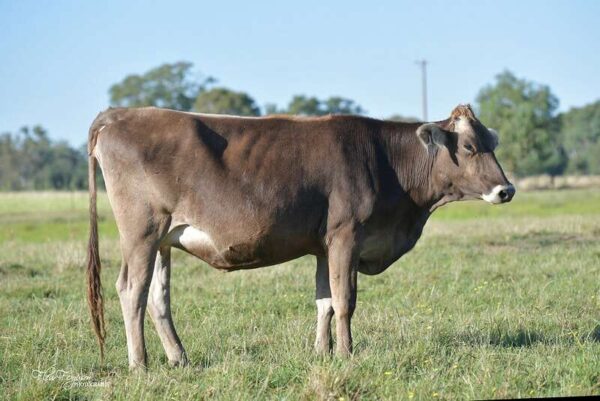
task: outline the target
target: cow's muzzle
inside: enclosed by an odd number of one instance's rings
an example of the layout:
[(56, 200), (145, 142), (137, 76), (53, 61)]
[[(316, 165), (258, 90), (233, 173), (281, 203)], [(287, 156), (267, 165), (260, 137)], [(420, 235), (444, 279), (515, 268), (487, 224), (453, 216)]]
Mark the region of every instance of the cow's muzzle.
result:
[(482, 199), (490, 203), (495, 204), (510, 202), (514, 196), (516, 192), (515, 187), (510, 183), (507, 185), (498, 185), (493, 188), (492, 191), (487, 194), (482, 194)]

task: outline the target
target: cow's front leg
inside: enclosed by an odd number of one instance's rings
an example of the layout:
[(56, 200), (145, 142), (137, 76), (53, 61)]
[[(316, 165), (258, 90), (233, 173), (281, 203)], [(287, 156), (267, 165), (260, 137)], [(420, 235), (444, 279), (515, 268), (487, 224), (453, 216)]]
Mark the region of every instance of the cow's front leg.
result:
[(356, 304), (357, 280), (358, 250), (358, 235), (354, 226), (348, 226), (338, 229), (331, 238), (328, 250), (329, 279), (332, 297), (332, 304), (336, 320), (336, 354), (343, 356), (349, 356), (352, 352), (351, 320)]
[(316, 286), (317, 325), (316, 330), (315, 349), (318, 354), (326, 354), (330, 352), (332, 347), (331, 332), (330, 328), (332, 317), (334, 313), (332, 305), (331, 293), (329, 279), (329, 270), (327, 258), (323, 257), (317, 257)]

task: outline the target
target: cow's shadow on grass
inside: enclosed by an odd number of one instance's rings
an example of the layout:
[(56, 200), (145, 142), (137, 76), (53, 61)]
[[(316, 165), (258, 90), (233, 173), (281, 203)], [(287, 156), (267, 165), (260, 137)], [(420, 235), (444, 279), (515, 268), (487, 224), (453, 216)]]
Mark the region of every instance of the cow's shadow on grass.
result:
[(595, 244), (597, 239), (593, 236), (589, 236), (578, 234), (570, 234), (545, 230), (529, 232), (525, 234), (515, 234), (505, 237), (498, 237), (498, 236), (482, 239), (483, 244), (491, 248), (513, 248), (521, 250), (536, 250), (540, 248), (546, 248), (558, 246), (564, 247), (567, 246), (582, 246)]
[(489, 345), (507, 348), (512, 348), (529, 347), (539, 343), (548, 343), (548, 339), (542, 333), (534, 331), (530, 331), (523, 329), (521, 329), (514, 332), (504, 332), (506, 333), (497, 332), (490, 335), (488, 343)]
[(515, 330), (508, 330), (498, 329), (490, 331), (476, 330), (472, 330), (467, 332), (451, 333), (439, 333), (436, 339), (439, 343), (448, 345), (491, 346), (505, 348), (523, 348), (532, 347), (538, 345), (564, 345), (579, 344), (587, 342), (600, 342), (600, 325), (597, 325), (593, 330), (575, 335), (569, 334), (546, 334), (540, 331), (530, 330), (523, 328)]
[(590, 334), (590, 340), (596, 342), (600, 343), (600, 325), (599, 323)]
[(530, 347), (542, 343), (548, 343), (548, 338), (543, 333), (524, 329), (520, 329), (515, 331), (508, 331), (496, 330), (492, 332), (488, 332), (475, 330), (471, 330), (467, 332), (451, 333), (439, 333), (436, 339), (439, 343), (447, 345), (456, 346), (464, 345), (473, 346), (493, 346), (505, 348), (513, 348)]

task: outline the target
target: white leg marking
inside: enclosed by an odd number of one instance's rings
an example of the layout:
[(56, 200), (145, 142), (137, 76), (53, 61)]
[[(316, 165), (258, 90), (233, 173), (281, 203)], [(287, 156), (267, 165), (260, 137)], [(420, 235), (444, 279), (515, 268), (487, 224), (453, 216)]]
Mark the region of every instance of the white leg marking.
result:
[(316, 300), (317, 309), (318, 313), (318, 317), (319, 321), (325, 316), (330, 313), (331, 313), (332, 309), (332, 298), (322, 298)]
[(319, 352), (324, 353), (329, 351), (329, 346), (331, 337), (330, 330), (331, 319), (333, 315), (332, 298), (322, 298), (316, 300), (317, 310), (317, 323), (315, 345), (315, 349)]

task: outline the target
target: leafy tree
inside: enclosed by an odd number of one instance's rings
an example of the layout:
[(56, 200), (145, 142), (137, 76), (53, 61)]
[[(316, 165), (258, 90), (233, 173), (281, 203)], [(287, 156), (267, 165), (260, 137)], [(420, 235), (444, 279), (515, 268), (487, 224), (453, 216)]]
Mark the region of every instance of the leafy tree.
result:
[(51, 157), (50, 140), (46, 130), (42, 127), (37, 125), (32, 128), (24, 126), (20, 130), (21, 139), (20, 148), (20, 155), (18, 163), (21, 177), (24, 189), (45, 189), (44, 180), (42, 170), (45, 164), (49, 162)]
[(246, 93), (242, 92), (237, 92), (224, 88), (214, 88), (210, 90), (201, 92), (198, 96), (194, 104), (194, 110), (200, 112), (206, 113), (223, 114), (246, 116), (256, 116), (260, 115), (260, 109), (256, 104), (255, 100)]
[(109, 91), (111, 105), (129, 107), (154, 106), (186, 111), (190, 111), (198, 94), (203, 89), (215, 80), (210, 77), (206, 78), (200, 83), (193, 79), (192, 72), (193, 63), (185, 62), (179, 62), (172, 64), (165, 64), (152, 69), (141, 75), (134, 74), (127, 76), (122, 82), (112, 85)]
[(574, 108), (559, 116), (561, 121), (562, 129), (562, 135), (566, 152), (569, 159), (567, 171), (570, 173), (591, 174), (600, 174), (600, 100), (580, 108)]
[(541, 173), (560, 174), (564, 170), (566, 163), (566, 156), (561, 144), (559, 122), (555, 117), (555, 112), (558, 106), (558, 100), (548, 86), (538, 84), (518, 78), (509, 71), (505, 71), (496, 76), (496, 82), (481, 89), (477, 97), (480, 119), (486, 126), (494, 128), (500, 132), (501, 144), (496, 154), (507, 170), (517, 175), (537, 174)]
[(285, 112), (281, 110), (279, 110), (276, 104), (272, 103), (268, 103), (264, 105), (265, 115), (284, 114)]
[(24, 127), (16, 134), (4, 133), (0, 136), (0, 189), (5, 190), (63, 189), (84, 189), (87, 185), (87, 152), (82, 149), (77, 150), (72, 148), (65, 142), (54, 143), (49, 138), (46, 130), (39, 125), (32, 128)]
[(84, 189), (87, 185), (87, 158), (77, 150), (72, 148), (65, 142), (53, 143), (50, 160), (43, 167), (40, 172), (45, 187), (62, 190), (69, 189)]
[(304, 95), (295, 95), (285, 109), (277, 109), (276, 105), (270, 104), (266, 105), (265, 110), (266, 114), (282, 114), (305, 115), (314, 115), (318, 116), (330, 114), (364, 114), (365, 110), (359, 105), (352, 100), (345, 98), (334, 96), (321, 100), (315, 97), (308, 97)]
[(21, 179), (18, 166), (19, 160), (19, 155), (16, 151), (17, 144), (16, 139), (11, 133), (6, 132), (0, 135), (0, 189), (5, 190), (20, 189), (21, 183)]
[(295, 95), (290, 102), (287, 108), (286, 114), (301, 115), (323, 115), (328, 114), (322, 109), (321, 102), (315, 97), (307, 97), (303, 95)]
[(398, 114), (394, 114), (389, 117), (388, 116), (388, 120), (395, 121), (399, 122), (412, 123), (420, 122), (421, 120), (415, 117), (405, 116), (407, 117)]
[(365, 110), (361, 106), (357, 104), (352, 100), (336, 96), (333, 96), (321, 102), (322, 107), (326, 112), (326, 114), (364, 114)]

